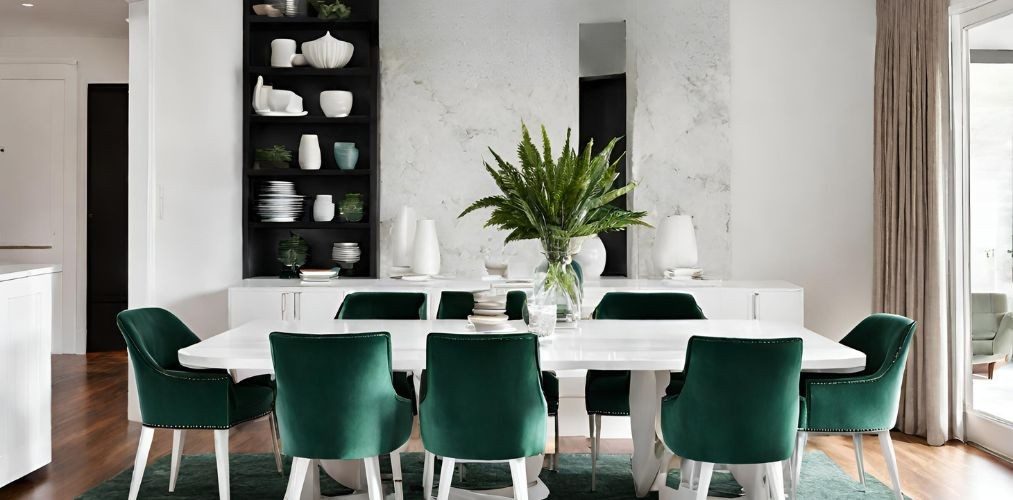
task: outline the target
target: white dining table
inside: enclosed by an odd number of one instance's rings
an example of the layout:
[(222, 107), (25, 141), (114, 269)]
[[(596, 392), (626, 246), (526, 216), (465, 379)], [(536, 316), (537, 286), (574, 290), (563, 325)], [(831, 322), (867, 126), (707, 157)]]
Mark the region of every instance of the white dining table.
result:
[[(628, 370), (632, 372), (630, 394), (631, 426), (634, 449), (632, 464), (634, 485), (638, 498), (664, 484), (663, 455), (657, 423), (662, 398), (671, 372), (683, 370), (689, 338), (693, 336), (724, 337), (750, 339), (801, 338), (803, 342), (802, 371), (850, 373), (859, 371), (865, 367), (865, 354), (842, 345), (796, 324), (755, 320), (584, 320), (575, 328), (557, 328), (554, 334), (540, 342), (540, 363), (543, 370)], [(426, 335), (431, 332), (456, 333), (480, 335), (464, 320), (255, 320), (179, 350), (179, 361), (183, 366), (201, 369), (254, 370), (268, 373), (273, 370), (268, 336), (272, 331), (317, 334), (333, 334), (389, 331), (392, 341), (392, 363), (395, 370), (419, 372), (426, 367)], [(365, 484), (359, 461), (321, 461), (322, 468), (339, 482), (355, 490), (363, 490)], [(737, 467), (730, 469), (748, 494), (762, 488), (763, 475), (755, 468)], [(452, 498), (494, 498), (500, 494), (509, 496), (512, 492), (507, 488), (501, 491), (478, 493), (455, 489)], [(548, 497), (548, 489), (536, 478), (529, 488), (529, 498), (536, 500)], [(541, 455), (528, 460), (528, 477), (537, 478), (543, 462)], [(319, 486), (311, 478), (302, 498), (319, 498)], [(526, 324), (516, 321), (509, 324), (516, 331), (526, 331)]]

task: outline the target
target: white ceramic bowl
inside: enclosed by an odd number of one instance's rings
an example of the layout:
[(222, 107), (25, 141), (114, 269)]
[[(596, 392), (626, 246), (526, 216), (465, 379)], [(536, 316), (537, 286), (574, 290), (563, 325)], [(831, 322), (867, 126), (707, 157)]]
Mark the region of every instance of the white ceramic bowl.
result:
[(353, 96), (351, 92), (339, 90), (329, 90), (320, 93), (320, 105), (323, 112), (326, 117), (345, 117), (349, 115), (353, 104)]
[(301, 51), (309, 65), (315, 68), (323, 68), (328, 69), (344, 67), (350, 60), (354, 51), (354, 46), (350, 43), (336, 39), (328, 32), (322, 37), (315, 40), (303, 43)]

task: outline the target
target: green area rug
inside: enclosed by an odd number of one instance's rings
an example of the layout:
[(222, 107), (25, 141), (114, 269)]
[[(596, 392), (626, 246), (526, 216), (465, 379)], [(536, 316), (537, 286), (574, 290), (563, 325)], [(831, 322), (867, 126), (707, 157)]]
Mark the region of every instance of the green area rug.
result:
[[(560, 472), (542, 471), (540, 476), (551, 491), (551, 499), (631, 500), (635, 498), (631, 476), (630, 455), (601, 455), (598, 461), (597, 492), (590, 492), (590, 456), (586, 454), (567, 454), (560, 457)], [(162, 457), (146, 468), (139, 499), (159, 499), (168, 500), (217, 498), (217, 478), (214, 455), (183, 456), (175, 493), (168, 493), (169, 471), (169, 456)], [(867, 490), (862, 494), (858, 484), (843, 472), (822, 452), (814, 451), (805, 455), (799, 497), (803, 500), (825, 500), (861, 498), (871, 500), (893, 498), (890, 489), (871, 476), (867, 476)], [(272, 454), (235, 454), (230, 457), (230, 476), (232, 499), (282, 499), (288, 480), (276, 472)], [(468, 464), (465, 482), (454, 481), (455, 486), (476, 489), (498, 488), (510, 485), (509, 467), (505, 464)], [(422, 500), (422, 453), (406, 453), (402, 457), (406, 500)], [(128, 469), (78, 497), (82, 500), (94, 500), (127, 497), (132, 469)], [(741, 488), (728, 473), (715, 472), (709, 492), (711, 496), (728, 498), (739, 496)], [(349, 492), (321, 472), (321, 494), (331, 496)], [(674, 487), (679, 483), (678, 470), (670, 472), (668, 483)], [(383, 464), (384, 470), (389, 470), (389, 464)], [(656, 492), (646, 498), (657, 498)], [(286, 473), (290, 463), (286, 459)]]

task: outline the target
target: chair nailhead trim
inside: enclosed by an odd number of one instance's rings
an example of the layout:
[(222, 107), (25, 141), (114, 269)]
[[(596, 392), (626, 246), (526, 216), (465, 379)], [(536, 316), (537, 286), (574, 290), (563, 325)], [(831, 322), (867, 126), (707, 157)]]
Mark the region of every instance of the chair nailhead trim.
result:
[(230, 429), (235, 426), (258, 419), (271, 414), (273, 410), (239, 421), (235, 422), (228, 426), (206, 426), (194, 425), (186, 426), (172, 425), (154, 424), (142, 423), (142, 426), (151, 428), (174, 429), (194, 429), (217, 430), (221, 430)]

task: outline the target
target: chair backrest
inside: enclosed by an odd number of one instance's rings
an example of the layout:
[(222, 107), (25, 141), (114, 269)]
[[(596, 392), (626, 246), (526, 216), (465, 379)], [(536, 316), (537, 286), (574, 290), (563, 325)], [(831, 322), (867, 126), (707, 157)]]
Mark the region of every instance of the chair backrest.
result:
[(770, 339), (737, 339), (693, 336), (689, 341), (685, 371), (685, 384), (675, 401), (665, 401), (662, 411), (662, 428), (666, 445), (679, 456), (704, 462), (738, 464), (763, 463), (785, 460), (791, 455), (794, 445), (799, 413), (799, 383), (802, 354), (802, 340), (798, 338)]
[(431, 333), (427, 340), (427, 367), (419, 410), (422, 438), (426, 449), (437, 455), (460, 459), (483, 460), (503, 460), (537, 455), (544, 451), (546, 423), (546, 404), (541, 387), (541, 375), (538, 358), (538, 340), (534, 334), (498, 334), (466, 335)]
[(1001, 293), (971, 293), (971, 324), (972, 338), (991, 338), (998, 329), (1002, 318), (1010, 309), (1008, 295)]
[[(474, 293), (466, 291), (442, 291), (440, 302), (437, 312), (436, 319), (466, 319), (471, 314), (474, 307)], [(526, 302), (526, 293), (518, 290), (513, 290), (507, 292), (506, 303), (506, 313), (510, 320), (516, 320), (523, 319)]]
[(411, 292), (354, 292), (345, 297), (336, 315), (336, 319), (427, 319), (427, 307), (426, 294)]
[(197, 343), (201, 340), (177, 317), (167, 310), (159, 308), (140, 308), (120, 312), (117, 316), (117, 324), (125, 340), (130, 354), (134, 361), (135, 370), (146, 365), (163, 370), (174, 370), (182, 368), (178, 360), (178, 350)]
[(317, 335), (274, 332), (270, 334), (271, 351), (277, 386), (275, 406), (284, 454), (297, 457), (323, 459), (356, 459), (389, 453), (407, 441), (410, 434), (412, 414), (411, 402), (396, 395), (392, 382), (391, 348), (390, 335), (385, 332), (330, 335)]
[(591, 316), (595, 319), (656, 320), (707, 319), (692, 294), (671, 292), (650, 293), (628, 292), (610, 292), (605, 294)]
[[(902, 372), (906, 361), (907, 352), (917, 324), (911, 319), (901, 316), (889, 314), (873, 314), (864, 319), (843, 338), (840, 343), (866, 354), (866, 368), (860, 373), (865, 374), (884, 373), (891, 370)], [(898, 392), (902, 376), (898, 376), (896, 381)]]

